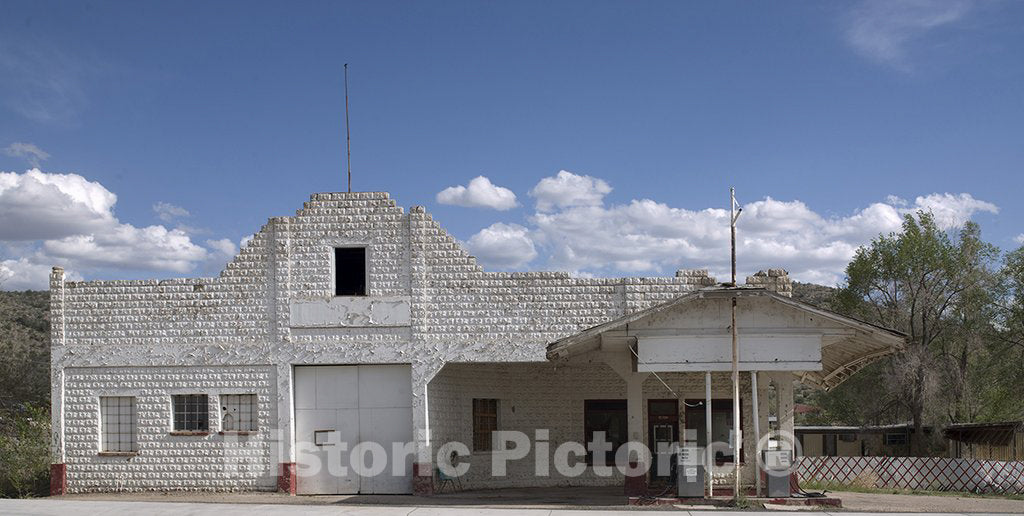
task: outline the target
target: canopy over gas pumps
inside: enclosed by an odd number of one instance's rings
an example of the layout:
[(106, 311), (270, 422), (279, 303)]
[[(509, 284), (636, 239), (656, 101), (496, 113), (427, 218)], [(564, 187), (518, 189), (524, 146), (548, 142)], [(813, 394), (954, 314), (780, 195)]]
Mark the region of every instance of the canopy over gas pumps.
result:
[(626, 315), (549, 344), (546, 355), (550, 361), (597, 350), (608, 351), (631, 349), (635, 357), (634, 372), (684, 372), (729, 371), (731, 367), (730, 302), (736, 296), (740, 307), (738, 323), (741, 371), (792, 371), (801, 381), (829, 390), (869, 363), (902, 349), (905, 337), (902, 333), (844, 316), (755, 287), (713, 287), (684, 295), (653, 307)]

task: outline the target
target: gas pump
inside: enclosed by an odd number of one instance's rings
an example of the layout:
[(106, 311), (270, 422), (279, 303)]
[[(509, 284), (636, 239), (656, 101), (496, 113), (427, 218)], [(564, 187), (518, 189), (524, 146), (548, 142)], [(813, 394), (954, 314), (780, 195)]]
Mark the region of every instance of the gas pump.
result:
[(677, 482), (677, 493), (680, 498), (700, 498), (704, 496), (705, 469), (703, 448), (695, 446), (685, 446), (678, 449), (676, 474)]
[(767, 496), (775, 498), (791, 497), (790, 476), (792, 461), (792, 452), (789, 450), (765, 450), (763, 453), (767, 482)]

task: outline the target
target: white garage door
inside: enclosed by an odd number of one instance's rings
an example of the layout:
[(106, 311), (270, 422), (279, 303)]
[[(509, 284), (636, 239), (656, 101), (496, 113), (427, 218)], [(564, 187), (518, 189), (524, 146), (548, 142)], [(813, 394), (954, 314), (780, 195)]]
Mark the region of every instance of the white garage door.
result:
[[(411, 370), (409, 365), (361, 365), (357, 366), (296, 366), (295, 371), (295, 393), (297, 488), (298, 494), (400, 494), (412, 492), (412, 454), (395, 454), (393, 443), (412, 443)], [(352, 467), (352, 452), (358, 443), (372, 443), (382, 445), (386, 462), (384, 470), (372, 475), (361, 475)], [(374, 467), (372, 445), (361, 444), (366, 453), (356, 453), (367, 467)], [(397, 460), (398, 464), (397, 476), (394, 469)]]

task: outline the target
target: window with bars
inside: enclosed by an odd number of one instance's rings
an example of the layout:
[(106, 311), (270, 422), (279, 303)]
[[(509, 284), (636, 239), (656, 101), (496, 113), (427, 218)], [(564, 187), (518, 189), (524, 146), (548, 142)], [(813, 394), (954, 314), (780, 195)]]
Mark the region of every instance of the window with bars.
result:
[(221, 404), (221, 431), (232, 432), (230, 431), (247, 432), (257, 431), (257, 396), (254, 394), (226, 394), (220, 396)]
[(473, 451), (492, 451), (492, 432), (498, 431), (498, 408), (499, 404), (497, 399), (473, 399)]
[(101, 427), (101, 452), (136, 452), (135, 425), (135, 397), (121, 396), (112, 396), (110, 397), (100, 397)]
[(205, 432), (209, 431), (209, 415), (208, 396), (204, 394), (190, 394), (186, 395), (176, 395), (172, 396), (173, 408), (173, 415), (174, 431), (194, 432)]

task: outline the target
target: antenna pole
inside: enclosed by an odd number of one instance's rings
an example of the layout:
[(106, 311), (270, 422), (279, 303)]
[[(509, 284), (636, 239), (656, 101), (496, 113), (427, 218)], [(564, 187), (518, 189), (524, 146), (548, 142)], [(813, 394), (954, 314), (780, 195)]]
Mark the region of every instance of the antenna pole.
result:
[[(740, 452), (742, 445), (742, 437), (740, 429), (739, 382), (739, 356), (737, 322), (737, 298), (735, 293), (731, 300), (731, 332), (732, 342), (733, 432), (734, 492), (734, 499), (740, 499)], [(741, 210), (737, 211), (734, 188), (730, 188), (730, 214), (732, 287), (736, 288), (736, 222)]]
[(346, 135), (347, 171), (347, 189), (348, 193), (351, 193), (351, 157), (350, 136), (349, 113), (348, 77), (347, 68), (348, 64), (346, 62), (344, 66), (345, 111)]

